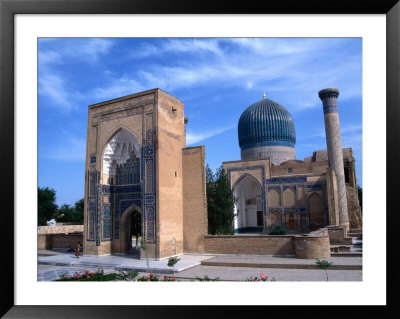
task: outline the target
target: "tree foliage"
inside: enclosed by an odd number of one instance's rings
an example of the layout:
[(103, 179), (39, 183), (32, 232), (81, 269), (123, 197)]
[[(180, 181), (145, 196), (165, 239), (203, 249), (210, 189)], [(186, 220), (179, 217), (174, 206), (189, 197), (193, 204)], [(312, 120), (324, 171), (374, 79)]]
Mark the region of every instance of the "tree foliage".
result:
[(233, 221), (236, 215), (234, 211), (234, 206), (237, 200), (234, 196), (228, 179), (225, 171), (222, 166), (217, 169), (215, 175), (207, 163), (206, 172), (206, 187), (208, 211), (208, 232), (213, 235), (218, 234), (233, 234)]
[(44, 188), (38, 187), (38, 225), (46, 225), (46, 222), (54, 217), (56, 213), (58, 208), (56, 202), (56, 193), (54, 189), (51, 189), (47, 187)]
[(66, 204), (61, 205), (58, 209), (55, 217), (57, 222), (78, 222), (83, 223), (84, 219), (84, 211), (83, 207), (84, 203), (84, 199), (82, 199), (76, 202), (75, 202), (74, 206), (73, 206)]

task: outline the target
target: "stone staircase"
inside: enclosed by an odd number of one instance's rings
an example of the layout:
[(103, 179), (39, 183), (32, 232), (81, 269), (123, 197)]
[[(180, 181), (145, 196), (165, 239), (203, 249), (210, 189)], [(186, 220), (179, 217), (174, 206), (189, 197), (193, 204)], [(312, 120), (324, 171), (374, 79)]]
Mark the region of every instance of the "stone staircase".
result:
[(352, 244), (346, 245), (332, 245), (330, 246), (331, 252), (331, 256), (334, 257), (362, 257), (362, 233), (360, 232), (349, 232), (347, 235), (348, 238), (351, 238), (352, 242)]

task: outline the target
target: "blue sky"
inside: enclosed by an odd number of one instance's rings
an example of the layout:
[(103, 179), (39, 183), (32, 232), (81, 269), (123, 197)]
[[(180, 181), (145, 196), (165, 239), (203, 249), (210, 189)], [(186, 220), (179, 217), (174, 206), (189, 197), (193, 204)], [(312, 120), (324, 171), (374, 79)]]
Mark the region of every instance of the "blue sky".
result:
[(318, 97), (318, 90), (329, 87), (336, 87), (340, 89), (339, 108), (343, 147), (352, 147), (355, 155), (358, 183), (362, 186), (362, 38), (131, 38), (40, 38), (38, 43), (38, 182), (40, 187), (47, 186), (56, 190), (58, 204), (71, 204), (84, 197), (84, 175), (88, 105), (153, 88), (160, 88), (181, 100), (185, 106), (185, 113), (189, 118), (187, 129), (187, 146), (206, 145), (206, 160), (214, 170), (224, 161), (240, 160), (240, 152), (237, 135), (237, 126), (240, 115), (249, 105), (261, 99), (264, 91), (268, 97), (286, 107), (294, 118), (296, 129), (296, 159), (302, 159), (317, 150), (326, 149), (322, 104)]

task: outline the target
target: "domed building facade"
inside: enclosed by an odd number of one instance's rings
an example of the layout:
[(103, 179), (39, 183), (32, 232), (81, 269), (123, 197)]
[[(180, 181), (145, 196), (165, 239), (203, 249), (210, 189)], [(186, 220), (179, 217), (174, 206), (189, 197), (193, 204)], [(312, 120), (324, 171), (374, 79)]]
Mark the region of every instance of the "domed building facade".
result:
[(244, 111), (240, 117), (238, 125), (238, 135), (239, 145), (241, 149), (241, 160), (248, 160), (269, 157), (274, 165), (278, 165), (285, 161), (295, 159), (295, 148), (296, 138), (295, 127), (293, 119), (289, 112), (282, 106), (276, 102), (266, 98), (264, 93), (263, 99), (251, 105)]
[(297, 159), (295, 150), (296, 138), (295, 124), (293, 118), (287, 109), (277, 102), (266, 98), (265, 92), (262, 99), (248, 106), (240, 116), (238, 124), (238, 140), (241, 151), (241, 161), (224, 162), (223, 166), (226, 170), (234, 195), (237, 199), (235, 211), (234, 229), (236, 233), (269, 233), (278, 226), (290, 234), (309, 232), (328, 225), (339, 225), (345, 227), (359, 228), (361, 223), (361, 212), (358, 202), (354, 160), (351, 148), (345, 149), (341, 147), (340, 129), (337, 104), (339, 93), (337, 89), (320, 90), (319, 95), (323, 103), (324, 117), (326, 128), (328, 149), (315, 151), (312, 156), (302, 159)]

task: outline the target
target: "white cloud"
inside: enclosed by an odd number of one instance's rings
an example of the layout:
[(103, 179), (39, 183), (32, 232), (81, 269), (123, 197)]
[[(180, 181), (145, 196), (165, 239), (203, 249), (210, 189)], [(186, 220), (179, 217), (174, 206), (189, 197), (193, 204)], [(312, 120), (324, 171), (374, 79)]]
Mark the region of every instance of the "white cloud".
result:
[(143, 91), (150, 88), (144, 86), (137, 81), (133, 79), (125, 78), (127, 77), (121, 77), (123, 78), (118, 78), (111, 81), (111, 85), (107, 87), (99, 87), (95, 89), (91, 96), (93, 96), (97, 99), (106, 100), (119, 97), (137, 92)]
[(39, 77), (39, 94), (52, 100), (55, 104), (55, 106), (59, 106), (63, 109), (70, 110), (72, 107), (65, 89), (64, 81), (60, 77), (53, 75), (47, 74), (49, 75), (44, 75)]
[(218, 39), (169, 39), (160, 43), (162, 44), (157, 45), (150, 43), (144, 43), (139, 47), (134, 49), (131, 55), (133, 58), (137, 57), (141, 58), (143, 57), (158, 56), (167, 53), (210, 53), (216, 55), (222, 55), (224, 51), (220, 48)]
[(228, 127), (217, 129), (211, 130), (204, 132), (199, 132), (195, 133), (190, 131), (187, 131), (186, 136), (186, 141), (187, 145), (191, 145), (202, 141), (222, 133), (228, 130), (235, 128), (237, 126), (230, 126), (232, 127)]

